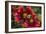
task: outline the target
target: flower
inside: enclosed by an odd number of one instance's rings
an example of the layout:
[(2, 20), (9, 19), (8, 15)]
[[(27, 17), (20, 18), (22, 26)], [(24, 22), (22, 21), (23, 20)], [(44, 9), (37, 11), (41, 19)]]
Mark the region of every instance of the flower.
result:
[(33, 19), (31, 17), (30, 21), (31, 25), (33, 23)]
[(27, 17), (27, 13), (23, 13), (23, 18), (26, 18)]
[(23, 28), (24, 27), (28, 27), (28, 24), (25, 22), (21, 24)]

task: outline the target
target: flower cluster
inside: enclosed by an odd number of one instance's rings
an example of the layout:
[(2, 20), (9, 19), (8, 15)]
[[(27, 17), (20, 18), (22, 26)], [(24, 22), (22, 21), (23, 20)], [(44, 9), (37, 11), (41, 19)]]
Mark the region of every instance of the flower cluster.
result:
[(24, 6), (26, 7), (22, 6), (17, 6), (13, 5), (11, 6), (12, 14), (12, 23), (13, 21), (12, 25), (14, 23), (15, 26), (12, 27), (18, 28), (22, 27), (23, 29), (23, 27), (26, 28), (36, 27), (40, 27), (41, 26), (41, 22), (38, 18), (37, 14), (35, 12), (32, 8), (31, 6)]

